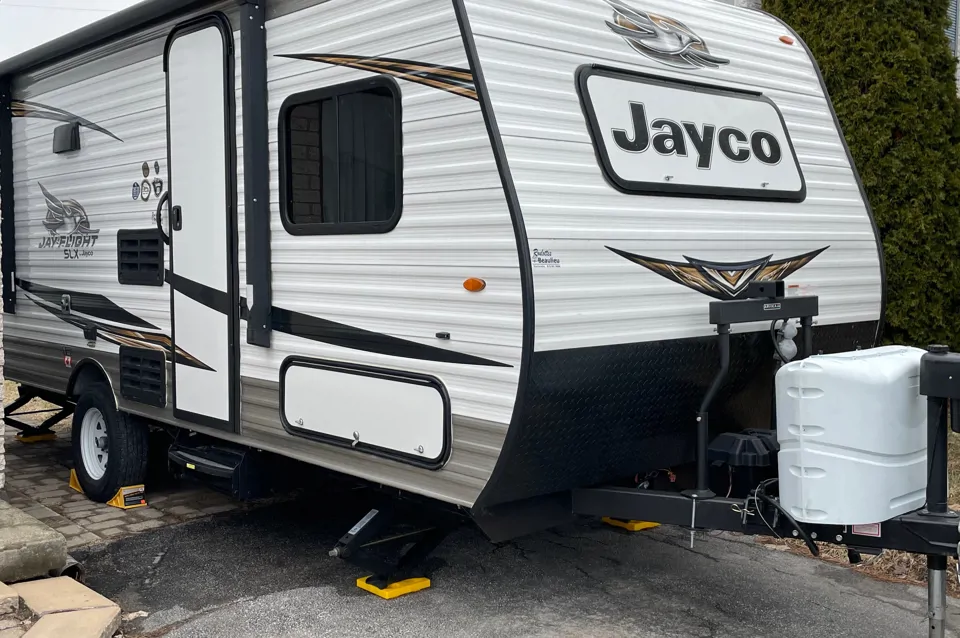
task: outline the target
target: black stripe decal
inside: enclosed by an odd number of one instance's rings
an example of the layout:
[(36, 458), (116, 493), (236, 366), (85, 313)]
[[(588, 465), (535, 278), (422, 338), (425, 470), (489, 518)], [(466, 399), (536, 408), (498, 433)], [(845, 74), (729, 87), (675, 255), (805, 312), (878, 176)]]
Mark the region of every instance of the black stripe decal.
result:
[(166, 281), (177, 292), (215, 311), (228, 316), (231, 310), (230, 296), (226, 293), (178, 275), (168, 270), (164, 272)]
[(59, 309), (63, 295), (69, 295), (71, 309), (75, 312), (80, 313), (106, 321), (133, 326), (146, 329), (157, 330), (156, 326), (145, 321), (118, 306), (103, 295), (85, 293), (50, 287), (17, 278), (16, 285), (23, 290), (36, 296)]
[(469, 365), (504, 367), (512, 367), (507, 364), (402, 339), (379, 333), (361, 329), (293, 311), (272, 307), (273, 329), (291, 335), (346, 348), (403, 358)]
[[(298, 312), (271, 306), (272, 329), (294, 336), (345, 348), (402, 358), (468, 365), (499, 367), (513, 367), (508, 364), (406, 340), (384, 334), (358, 328)], [(211, 309), (225, 314), (230, 311), (227, 293), (215, 290), (167, 271), (166, 278), (175, 291)], [(240, 298), (240, 318), (248, 320), (249, 312), (246, 299)]]
[[(212, 371), (213, 369), (183, 350), (174, 347), (169, 336), (153, 332), (143, 332), (133, 329), (103, 324), (83, 317), (71, 315), (61, 310), (59, 303), (48, 305), (49, 298), (42, 297), (33, 289), (38, 288), (52, 289), (27, 281), (17, 280), (18, 286), (42, 309), (66, 323), (82, 330), (85, 335), (92, 329), (96, 331), (96, 338), (101, 338), (112, 344), (150, 348), (162, 351), (166, 357), (182, 365)], [(76, 295), (85, 294), (69, 291), (63, 294)], [(37, 298), (44, 302), (39, 304)]]

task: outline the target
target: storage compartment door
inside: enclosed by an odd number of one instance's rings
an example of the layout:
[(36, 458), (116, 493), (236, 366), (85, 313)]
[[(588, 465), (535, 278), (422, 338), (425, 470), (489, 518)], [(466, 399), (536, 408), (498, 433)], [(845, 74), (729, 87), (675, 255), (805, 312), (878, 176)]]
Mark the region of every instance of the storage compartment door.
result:
[(439, 468), (449, 455), (450, 409), (446, 391), (439, 380), (428, 376), (383, 369), (363, 368), (340, 363), (301, 359), (285, 361), (281, 374), (281, 406), (284, 426), (291, 434), (342, 446), (433, 469)]

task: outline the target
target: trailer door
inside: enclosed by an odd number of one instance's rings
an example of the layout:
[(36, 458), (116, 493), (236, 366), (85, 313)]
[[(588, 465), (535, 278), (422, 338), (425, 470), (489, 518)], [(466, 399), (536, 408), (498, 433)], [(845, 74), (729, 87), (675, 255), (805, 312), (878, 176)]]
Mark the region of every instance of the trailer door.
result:
[(170, 255), (170, 272), (167, 277), (171, 287), (172, 335), (177, 354), (173, 369), (174, 413), (177, 418), (229, 430), (235, 430), (236, 412), (238, 314), (235, 247), (236, 213), (234, 107), (232, 32), (225, 17), (217, 13), (176, 26), (168, 38), (164, 61), (167, 83)]

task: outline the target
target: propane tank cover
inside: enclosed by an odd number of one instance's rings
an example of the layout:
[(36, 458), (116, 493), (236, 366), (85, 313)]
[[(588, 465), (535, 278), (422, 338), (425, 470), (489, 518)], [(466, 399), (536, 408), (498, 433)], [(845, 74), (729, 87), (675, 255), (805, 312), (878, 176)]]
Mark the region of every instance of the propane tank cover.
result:
[(777, 436), (781, 447), (778, 457), (780, 503), (800, 522), (845, 525), (878, 523), (924, 506), (926, 483), (926, 399), (919, 394), (919, 369), (924, 350), (902, 346), (885, 347), (812, 357), (784, 365), (776, 375)]

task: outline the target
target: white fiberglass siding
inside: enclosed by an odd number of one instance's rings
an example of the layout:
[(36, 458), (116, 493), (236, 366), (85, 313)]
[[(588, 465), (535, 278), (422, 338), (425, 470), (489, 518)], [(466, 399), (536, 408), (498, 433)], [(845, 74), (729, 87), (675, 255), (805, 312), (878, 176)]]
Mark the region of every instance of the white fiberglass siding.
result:
[[(684, 256), (719, 262), (741, 262), (771, 255), (780, 260), (830, 246), (826, 251), (788, 279), (821, 296), (819, 324), (877, 320), (881, 312), (881, 278), (877, 244), (871, 222), (809, 54), (799, 43), (789, 47), (778, 39), (789, 31), (770, 16), (706, 0), (627, 0), (627, 5), (682, 21), (707, 42), (711, 53), (731, 61), (718, 69), (679, 70), (641, 56), (605, 24), (613, 18), (613, 8), (603, 0), (466, 0), (470, 23), (517, 190), (531, 249), (551, 251), (560, 268), (534, 268), (536, 307), (536, 350), (546, 350), (711, 335), (707, 314), (710, 298), (666, 279), (605, 249), (610, 246), (657, 259), (684, 262)], [(576, 70), (589, 63), (660, 76), (760, 92), (774, 101), (783, 114), (806, 180), (807, 196), (801, 204), (634, 195), (618, 192), (604, 179), (588, 131), (575, 84)]]

